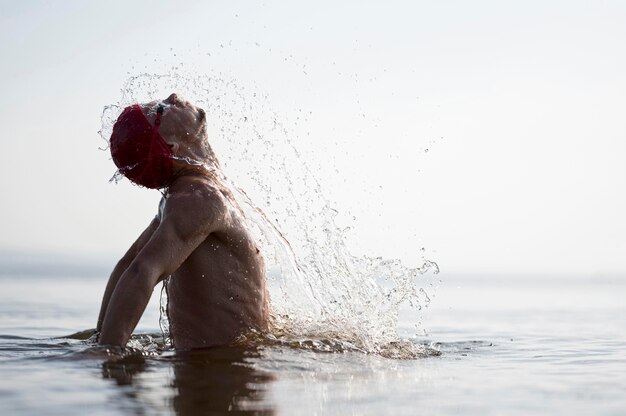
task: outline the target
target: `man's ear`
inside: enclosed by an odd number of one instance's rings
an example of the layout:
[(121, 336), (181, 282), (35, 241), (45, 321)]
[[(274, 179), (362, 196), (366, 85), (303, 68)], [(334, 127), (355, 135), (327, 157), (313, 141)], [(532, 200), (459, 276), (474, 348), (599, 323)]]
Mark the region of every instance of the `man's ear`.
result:
[(169, 143), (168, 141), (167, 145), (168, 144), (174, 154), (178, 153), (179, 148), (179, 144), (175, 142)]

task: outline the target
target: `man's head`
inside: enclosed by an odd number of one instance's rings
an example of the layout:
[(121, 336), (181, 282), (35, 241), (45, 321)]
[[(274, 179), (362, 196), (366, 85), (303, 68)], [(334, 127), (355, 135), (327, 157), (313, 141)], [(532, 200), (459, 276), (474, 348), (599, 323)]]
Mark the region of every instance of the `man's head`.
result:
[(151, 188), (161, 188), (170, 185), (176, 172), (189, 166), (182, 161), (191, 159), (202, 163), (215, 162), (215, 157), (207, 141), (205, 112), (187, 101), (181, 100), (175, 94), (171, 94), (167, 99), (142, 105), (135, 105), (125, 108), (114, 125), (110, 141), (113, 160), (123, 174), (137, 184)]

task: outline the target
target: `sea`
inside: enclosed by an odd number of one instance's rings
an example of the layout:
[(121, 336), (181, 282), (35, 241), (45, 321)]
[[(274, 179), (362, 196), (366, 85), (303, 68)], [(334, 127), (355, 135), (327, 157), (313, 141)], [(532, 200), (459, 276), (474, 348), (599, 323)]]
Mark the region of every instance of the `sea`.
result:
[(189, 415), (214, 414), (307, 415), (626, 415), (626, 317), (624, 276), (554, 276), (502, 274), (470, 275), (441, 273), (430, 303), (417, 315), (400, 311), (395, 330), (400, 341), (414, 345), (420, 353), (407, 358), (340, 345), (341, 333), (333, 339), (293, 338), (281, 340), (279, 335), (270, 341), (197, 351), (177, 352), (163, 344), (160, 316), (160, 286), (156, 290), (127, 351), (102, 351), (89, 338), (89, 329), (94, 328), (107, 277), (107, 265), (59, 266), (27, 265), (5, 260), (0, 276), (0, 415)]
[[(522, 274), (511, 271), (480, 273), (446, 272), (452, 265), (439, 265), (427, 249), (410, 241), (397, 243), (414, 249), (403, 259), (356, 253), (351, 244), (351, 228), (363, 226), (360, 219), (334, 202), (323, 174), (302, 151), (312, 130), (305, 111), (278, 112), (267, 94), (220, 73), (194, 76), (144, 74), (128, 78), (119, 101), (105, 106), (101, 119), (101, 143), (105, 148), (113, 124), (124, 106), (177, 92), (206, 110), (210, 139), (223, 166), (221, 181), (229, 186), (266, 259), (273, 325), (267, 334), (253, 334), (231, 346), (194, 351), (174, 351), (167, 341), (167, 321), (161, 312), (167, 300), (158, 285), (127, 349), (100, 349), (92, 337), (104, 288), (116, 259), (92, 260), (78, 254), (41, 254), (0, 250), (0, 415), (197, 415), (230, 413), (269, 415), (626, 415), (626, 275), (587, 274)], [(357, 202), (374, 210), (377, 197), (363, 191)]]

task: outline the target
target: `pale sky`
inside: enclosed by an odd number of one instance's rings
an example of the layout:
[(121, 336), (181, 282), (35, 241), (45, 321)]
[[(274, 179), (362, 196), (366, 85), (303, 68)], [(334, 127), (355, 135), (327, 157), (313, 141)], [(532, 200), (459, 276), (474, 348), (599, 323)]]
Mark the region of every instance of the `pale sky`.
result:
[[(626, 193), (626, 47), (626, 1), (374, 1), (252, 1), (210, 2), (134, 1), (84, 2), (0, 2), (0, 81), (5, 98), (0, 102), (1, 177), (0, 249), (57, 253), (76, 258), (113, 258), (122, 254), (155, 213), (160, 194), (123, 183), (109, 184), (115, 169), (98, 134), (103, 106), (119, 102), (126, 79), (142, 73), (207, 75), (236, 80), (251, 96), (255, 93), (286, 123), (308, 114), (292, 131), (294, 142), (338, 210), (352, 218), (349, 242), (357, 252), (400, 258), (412, 265), (422, 254), (438, 263), (442, 271), (458, 273), (570, 274), (626, 273)], [(197, 87), (189, 84), (185, 96), (202, 96)]]

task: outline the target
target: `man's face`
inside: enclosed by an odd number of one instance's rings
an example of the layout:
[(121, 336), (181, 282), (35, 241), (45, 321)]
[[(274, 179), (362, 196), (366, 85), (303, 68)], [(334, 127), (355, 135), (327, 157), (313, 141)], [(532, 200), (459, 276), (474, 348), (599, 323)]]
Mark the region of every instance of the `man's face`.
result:
[(181, 99), (174, 93), (162, 101), (154, 101), (143, 106), (144, 113), (153, 125), (155, 120), (158, 107), (162, 105), (164, 109), (161, 119), (161, 123), (159, 127), (159, 133), (169, 145), (176, 143), (180, 146), (188, 147), (201, 144), (206, 137), (206, 116), (204, 110), (195, 106), (188, 101)]

